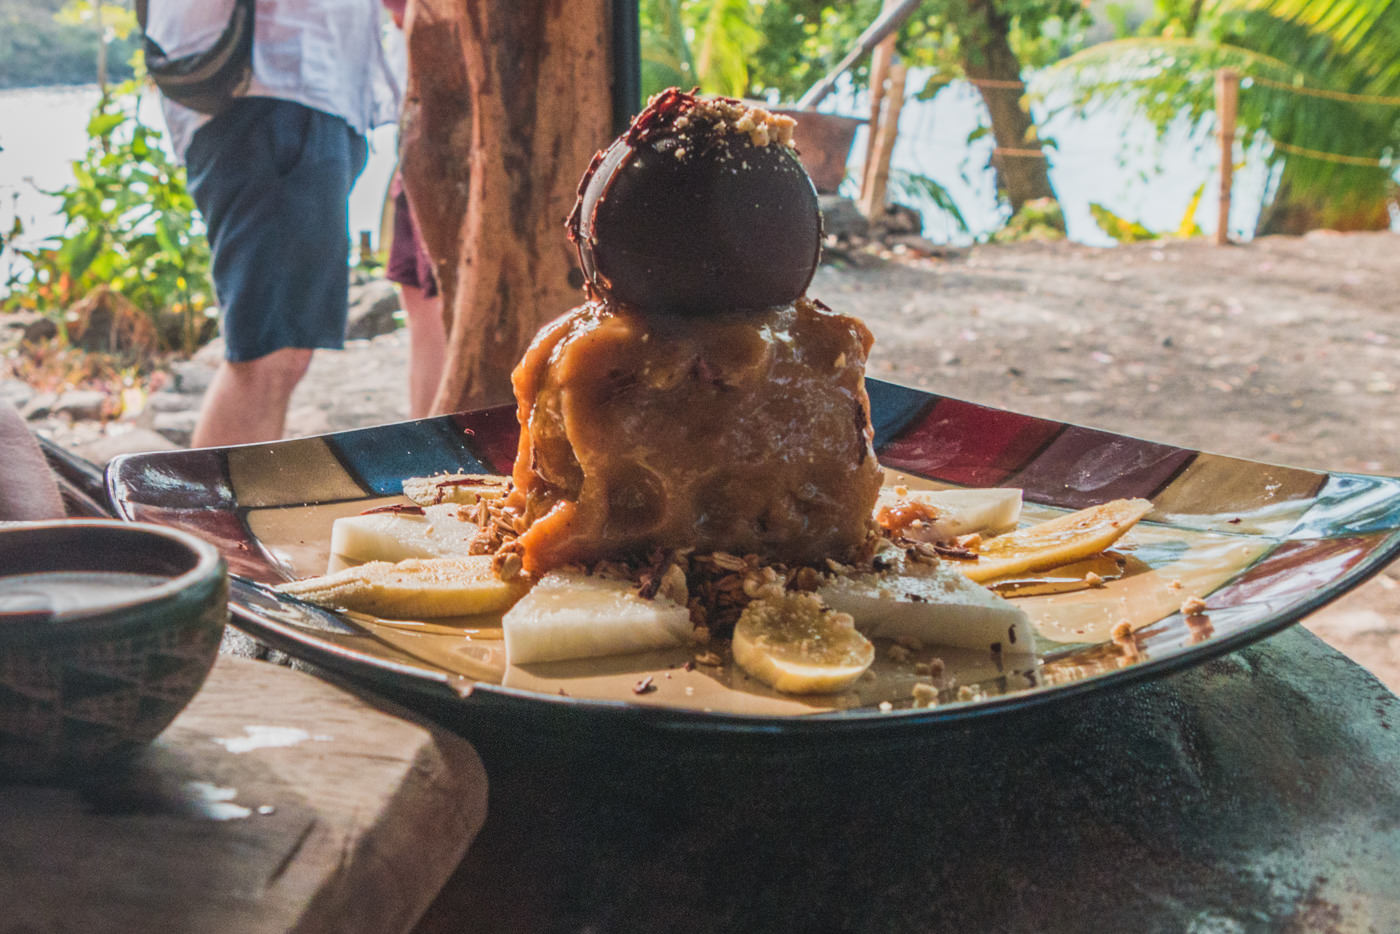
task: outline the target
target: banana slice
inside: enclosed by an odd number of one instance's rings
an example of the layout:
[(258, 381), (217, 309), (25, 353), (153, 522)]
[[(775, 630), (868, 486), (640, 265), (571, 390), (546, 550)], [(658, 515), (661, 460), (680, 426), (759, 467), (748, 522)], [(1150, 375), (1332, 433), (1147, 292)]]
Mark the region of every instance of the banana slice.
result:
[(371, 562), (328, 575), (285, 583), (275, 588), (280, 592), (320, 605), (338, 607), (393, 619), (408, 619), (474, 615), (503, 611), (522, 596), (529, 585), (523, 578), (505, 582), (494, 572), (490, 555), (448, 558), (408, 559), (397, 563)]
[(432, 506), (445, 503), (453, 503), (461, 505), (474, 505), (480, 499), (494, 499), (504, 496), (508, 488), (508, 478), (496, 475), (455, 473), (445, 473), (435, 476), (405, 479), (402, 483), (404, 495), (419, 506)]
[(1018, 606), (972, 581), (959, 570), (960, 562), (941, 562), (929, 564), (901, 559), (891, 569), (878, 573), (831, 577), (816, 593), (830, 606), (853, 617), (857, 628), (868, 636), (893, 639), (912, 638), (924, 644), (987, 650), (995, 645), (1003, 654), (1026, 654), (1035, 652), (1032, 628), (1026, 613)]
[(422, 507), (422, 513), (390, 511), (374, 512), (336, 519), (332, 527), (330, 549), (333, 554), (354, 562), (382, 561), (395, 562), (410, 558), (426, 558), (468, 555), (470, 543), (479, 531), (479, 526), (462, 517), (458, 504), (449, 503), (444, 505)]
[(874, 660), (874, 645), (855, 629), (849, 615), (831, 610), (811, 593), (786, 592), (780, 596), (760, 598), (749, 603), (735, 625), (732, 646), (735, 662), (753, 677), (781, 692), (799, 694), (829, 694), (843, 691), (865, 672)]
[(1107, 549), (1154, 507), (1147, 499), (1122, 499), (1111, 501), (982, 541), (977, 550), (978, 560), (951, 562), (971, 579), (979, 582), (1016, 573), (1023, 573), (1061, 566), (1099, 553)]
[(682, 645), (690, 641), (693, 631), (688, 608), (659, 593), (649, 600), (638, 596), (631, 582), (560, 570), (549, 572), (502, 618), (507, 661), (511, 665), (632, 653)]
[(893, 486), (881, 489), (875, 509), (876, 520), (885, 528), (897, 528), (903, 536), (915, 541), (935, 542), (946, 541), (972, 533), (994, 535), (1015, 528), (1020, 518), (1022, 502), (1021, 490), (1000, 488), (941, 490), (910, 490), (899, 494)]

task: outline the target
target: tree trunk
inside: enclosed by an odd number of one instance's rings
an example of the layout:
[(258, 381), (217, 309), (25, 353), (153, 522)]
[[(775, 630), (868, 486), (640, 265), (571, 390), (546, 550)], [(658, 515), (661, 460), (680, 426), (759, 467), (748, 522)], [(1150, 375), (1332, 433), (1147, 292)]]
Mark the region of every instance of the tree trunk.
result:
[(1041, 198), (1057, 199), (1049, 180), (1046, 160), (1040, 154), (1041, 146), (1028, 111), (1022, 106), (1021, 66), (1009, 42), (1010, 21), (995, 5), (994, 0), (970, 0), (968, 6), (969, 28), (963, 36), (963, 68), (968, 77), (974, 80), (990, 115), (992, 133), (998, 150), (992, 160), (1000, 190), (1004, 192), (1015, 213), (1027, 202)]
[(1329, 229), (1343, 231), (1364, 231), (1387, 230), (1391, 226), (1390, 203), (1393, 197), (1388, 192), (1392, 184), (1384, 169), (1377, 169), (1374, 192), (1343, 197), (1333, 194), (1326, 197), (1312, 197), (1296, 193), (1292, 178), (1291, 164), (1286, 162), (1274, 197), (1262, 210), (1256, 225), (1256, 236), (1281, 234), (1300, 235), (1316, 229)]
[(448, 334), (447, 365), (432, 408), (444, 413), (510, 400), (510, 373), (539, 327), (581, 301), (582, 277), (563, 225), (576, 197), (578, 181), (596, 151), (611, 139), (611, 111), (608, 0), (516, 0), (506, 3), (465, 0), (413, 0), (407, 24), (410, 77), (404, 115), (402, 173), (428, 251), (440, 272)]
[(455, 301), (461, 241), (468, 201), (471, 136), (471, 98), (459, 30), (454, 18), (458, 4), (453, 0), (419, 0), (410, 4), (404, 26), (408, 52), (408, 79), (399, 126), (400, 172), (425, 247), (434, 264), (448, 332)]

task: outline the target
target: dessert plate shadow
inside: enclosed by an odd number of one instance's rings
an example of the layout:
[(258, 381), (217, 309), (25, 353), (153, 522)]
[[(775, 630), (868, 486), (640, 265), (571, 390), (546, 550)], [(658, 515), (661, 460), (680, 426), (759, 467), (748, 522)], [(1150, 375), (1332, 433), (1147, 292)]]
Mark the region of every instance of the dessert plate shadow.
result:
[[(214, 543), (230, 565), (234, 623), (265, 643), (444, 718), (563, 728), (631, 727), (664, 732), (827, 740), (846, 735), (900, 736), (1123, 686), (1195, 665), (1277, 632), (1365, 580), (1400, 555), (1400, 479), (1283, 467), (1207, 453), (982, 406), (873, 379), (868, 381), (877, 451), (890, 481), (923, 487), (1021, 487), (1030, 519), (1124, 497), (1148, 497), (1155, 509), (1121, 544), (1122, 575), (1090, 586), (1032, 580), (1015, 589), (1038, 629), (1035, 658), (917, 646), (912, 655), (882, 647), (874, 672), (851, 692), (835, 697), (785, 698), (749, 680), (725, 657), (719, 665), (695, 664), (696, 649), (520, 668), (505, 666), (499, 631), (392, 622), (319, 608), (278, 594), (272, 584), (326, 571), (333, 519), (401, 498), (402, 479), (445, 471), (509, 473), (518, 436), (514, 405), (267, 444), (129, 455), (113, 460), (106, 477), (110, 500), (122, 518), (182, 528)], [(916, 681), (939, 689), (932, 704), (925, 688), (915, 700)]]

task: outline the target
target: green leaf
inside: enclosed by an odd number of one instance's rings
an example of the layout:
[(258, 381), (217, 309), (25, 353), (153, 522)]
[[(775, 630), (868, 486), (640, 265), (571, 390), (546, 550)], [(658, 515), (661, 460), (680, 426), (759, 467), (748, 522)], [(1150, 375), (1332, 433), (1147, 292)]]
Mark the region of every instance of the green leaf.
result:
[(1195, 219), (1206, 188), (1206, 182), (1202, 182), (1195, 191), (1178, 225), (1176, 236), (1185, 239), (1202, 236), (1202, 231)]
[(127, 119), (125, 115), (120, 113), (106, 113), (98, 112), (91, 117), (88, 123), (87, 132), (90, 137), (104, 137), (108, 135), (115, 129), (123, 124)]
[(1097, 203), (1090, 203), (1089, 207), (1091, 215), (1102, 230), (1118, 242), (1136, 242), (1157, 239), (1159, 236), (1139, 223), (1122, 218), (1101, 204)]

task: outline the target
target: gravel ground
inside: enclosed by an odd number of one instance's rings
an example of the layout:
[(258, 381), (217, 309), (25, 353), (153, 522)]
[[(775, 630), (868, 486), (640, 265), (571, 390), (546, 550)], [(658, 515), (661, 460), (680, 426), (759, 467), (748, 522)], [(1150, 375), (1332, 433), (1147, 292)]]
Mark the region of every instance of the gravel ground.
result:
[[(1068, 244), (990, 246), (928, 259), (857, 257), (821, 268), (809, 292), (838, 310), (864, 317), (877, 338), (869, 369), (872, 375), (992, 405), (1215, 452), (1297, 466), (1400, 475), (1400, 235), (1381, 233), (1260, 239), (1243, 246), (1215, 247), (1203, 241), (1164, 241), (1101, 249)], [(352, 343), (344, 352), (319, 354), (292, 404), (288, 429), (299, 436), (406, 418), (406, 340), (398, 333)], [(1307, 626), (1400, 692), (1400, 570), (1400, 563), (1305, 622)], [(50, 421), (45, 427), (78, 448), (99, 455), (121, 444), (120, 437), (97, 438), (98, 428)], [(188, 378), (186, 398), (197, 403), (198, 378)]]

